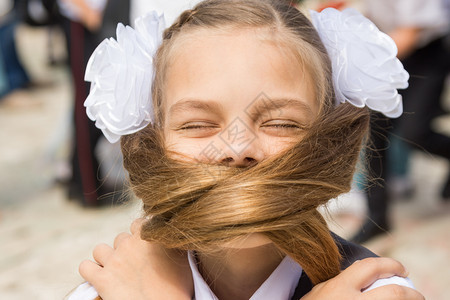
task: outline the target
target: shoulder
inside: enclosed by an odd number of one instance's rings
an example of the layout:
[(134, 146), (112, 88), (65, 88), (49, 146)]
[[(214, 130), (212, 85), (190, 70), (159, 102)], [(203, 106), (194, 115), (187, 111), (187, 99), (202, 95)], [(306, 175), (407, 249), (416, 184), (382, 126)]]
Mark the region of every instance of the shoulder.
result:
[(376, 281), (366, 289), (365, 288), (364, 292), (367, 292), (378, 287), (394, 284), (403, 286), (415, 289), (415, 288), (412, 282), (409, 278), (405, 278), (397, 276), (393, 276), (388, 278), (379, 279)]
[(377, 257), (377, 255), (368, 249), (362, 246), (348, 241), (333, 233), (331, 233), (334, 240), (337, 246), (342, 257), (341, 265), (341, 269), (345, 269), (358, 260), (361, 260), (365, 258), (373, 257)]
[(100, 299), (98, 294), (94, 287), (90, 284), (86, 282), (77, 287), (74, 291), (70, 293), (66, 299), (69, 300), (91, 300)]

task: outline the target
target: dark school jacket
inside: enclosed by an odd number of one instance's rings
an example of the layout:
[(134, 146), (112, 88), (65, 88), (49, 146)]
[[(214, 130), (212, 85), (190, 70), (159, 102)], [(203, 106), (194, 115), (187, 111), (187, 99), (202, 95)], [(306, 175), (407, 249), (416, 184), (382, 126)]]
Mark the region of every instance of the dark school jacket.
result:
[[(378, 257), (374, 253), (360, 245), (355, 244), (348, 241), (332, 233), (332, 235), (337, 245), (342, 256), (341, 269), (345, 269), (351, 265), (355, 261), (370, 257)], [(299, 282), (293, 296), (290, 300), (298, 300), (309, 292), (313, 287), (312, 283), (308, 277), (305, 272), (302, 272)]]

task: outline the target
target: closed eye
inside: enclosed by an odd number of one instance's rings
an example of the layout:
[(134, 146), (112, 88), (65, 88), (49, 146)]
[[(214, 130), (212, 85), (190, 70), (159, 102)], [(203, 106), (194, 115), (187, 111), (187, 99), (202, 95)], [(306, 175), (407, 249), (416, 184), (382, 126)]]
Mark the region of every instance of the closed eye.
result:
[(263, 122), (261, 125), (261, 127), (270, 128), (285, 128), (302, 129), (306, 129), (306, 125), (293, 121), (289, 120), (271, 120), (269, 121)]
[(307, 126), (303, 124), (294, 121), (288, 120), (272, 120), (264, 122), (259, 127), (263, 130), (262, 131), (270, 135), (281, 136), (294, 135), (307, 129)]
[(199, 130), (214, 129), (219, 128), (218, 126), (213, 124), (207, 123), (187, 123), (189, 124), (184, 124), (177, 129), (180, 130)]
[(269, 125), (265, 125), (261, 127), (267, 127), (284, 128), (301, 128), (298, 125), (294, 124), (267, 124)]
[(189, 122), (183, 124), (176, 129), (176, 131), (186, 137), (199, 138), (203, 138), (212, 136), (220, 132), (221, 128), (220, 126), (214, 123), (206, 122)]

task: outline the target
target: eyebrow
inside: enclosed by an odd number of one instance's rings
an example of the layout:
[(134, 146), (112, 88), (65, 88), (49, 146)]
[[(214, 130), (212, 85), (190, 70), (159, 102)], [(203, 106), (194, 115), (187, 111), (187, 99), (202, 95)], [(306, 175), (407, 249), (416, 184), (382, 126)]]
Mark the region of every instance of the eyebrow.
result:
[(279, 110), (283, 108), (293, 108), (302, 111), (304, 111), (306, 116), (312, 116), (313, 112), (310, 106), (299, 99), (279, 98), (268, 98), (259, 101), (251, 105), (247, 108), (246, 113), (253, 119), (257, 119), (262, 113), (274, 111)]
[[(293, 108), (301, 111), (305, 111), (305, 115), (309, 116), (313, 114), (313, 112), (309, 105), (299, 99), (281, 98), (266, 98), (250, 105), (245, 109), (245, 112), (251, 119), (256, 120), (264, 113), (278, 110), (284, 108)], [(171, 115), (179, 113), (183, 113), (189, 110), (200, 110), (205, 112), (218, 114), (222, 113), (224, 109), (222, 105), (216, 101), (210, 100), (182, 99), (170, 107), (169, 114)]]
[(183, 99), (172, 105), (169, 111), (169, 114), (175, 114), (180, 112), (184, 112), (187, 110), (200, 110), (211, 113), (215, 113), (217, 114), (222, 112), (223, 111), (223, 107), (220, 103), (210, 100), (206, 100), (187, 99)]

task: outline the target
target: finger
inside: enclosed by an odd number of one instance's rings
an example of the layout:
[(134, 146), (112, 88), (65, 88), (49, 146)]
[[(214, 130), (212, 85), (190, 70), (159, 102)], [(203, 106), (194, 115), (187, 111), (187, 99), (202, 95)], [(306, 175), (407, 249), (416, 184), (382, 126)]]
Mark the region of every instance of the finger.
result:
[(132, 224), (131, 223), (130, 231), (133, 235), (137, 233), (140, 233), (141, 228), (145, 221), (148, 221), (144, 218), (139, 218), (135, 220), (134, 220)]
[(374, 289), (364, 293), (364, 300), (376, 300), (380, 299), (387, 300), (423, 300), (426, 298), (417, 291), (411, 288), (399, 285), (394, 284), (388, 285), (380, 287)]
[(409, 274), (401, 263), (393, 259), (389, 258), (375, 257), (377, 258), (369, 258), (356, 262), (352, 265), (342, 272), (348, 284), (356, 285), (362, 289), (370, 285), (378, 279), (390, 277), (395, 275), (405, 277)]
[(129, 233), (123, 232), (119, 234), (118, 234), (115, 239), (114, 242), (114, 249), (118, 249), (116, 248), (125, 240), (131, 237), (131, 235)]
[(79, 272), (82, 277), (87, 281), (93, 284), (95, 280), (95, 278), (98, 278), (98, 274), (102, 271), (103, 268), (101, 266), (94, 262), (89, 260), (85, 260), (80, 263), (79, 268)]
[(114, 251), (109, 245), (105, 244), (100, 244), (96, 246), (93, 251), (93, 256), (94, 260), (102, 266), (104, 266), (108, 260), (111, 255), (112, 255)]

